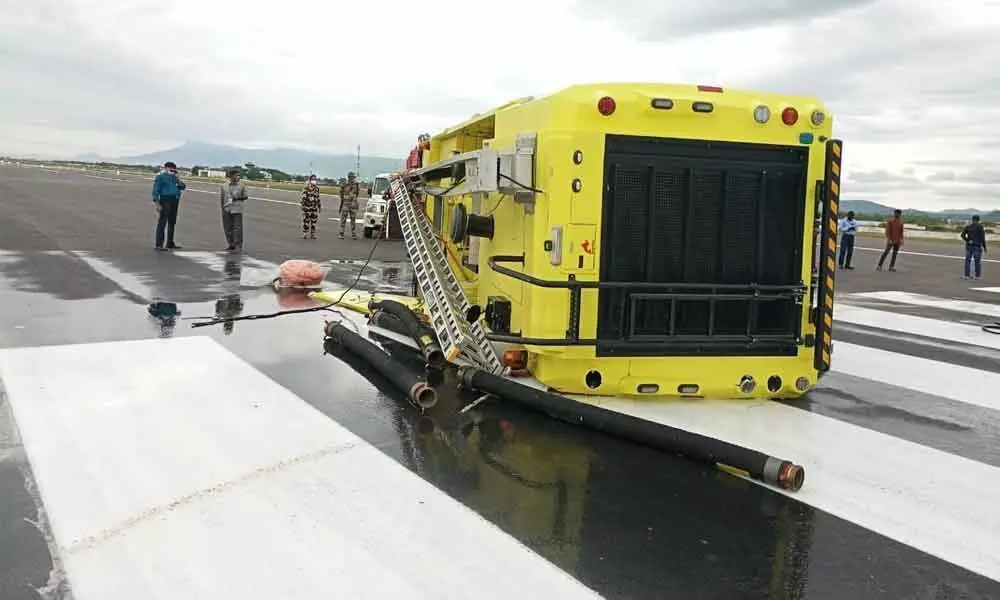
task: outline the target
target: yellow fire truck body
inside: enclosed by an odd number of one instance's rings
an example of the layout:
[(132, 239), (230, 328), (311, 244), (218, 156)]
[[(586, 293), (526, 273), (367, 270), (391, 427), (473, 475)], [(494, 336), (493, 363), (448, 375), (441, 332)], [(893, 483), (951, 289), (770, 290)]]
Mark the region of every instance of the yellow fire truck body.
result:
[(436, 134), (424, 154), (422, 186), (426, 213), (445, 247), (449, 262), (471, 301), (483, 307), (488, 336), (514, 362), (524, 358), (527, 370), (544, 385), (564, 393), (617, 396), (797, 397), (810, 390), (830, 365), (841, 142), (832, 138), (832, 116), (818, 99), (696, 85), (618, 84), (576, 85), (546, 97), (519, 99)]

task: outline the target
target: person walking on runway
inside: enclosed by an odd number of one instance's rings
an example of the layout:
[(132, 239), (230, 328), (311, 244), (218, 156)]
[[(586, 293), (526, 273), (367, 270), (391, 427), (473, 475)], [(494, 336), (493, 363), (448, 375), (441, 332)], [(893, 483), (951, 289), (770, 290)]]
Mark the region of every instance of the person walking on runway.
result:
[(898, 252), (903, 244), (904, 226), (901, 210), (895, 209), (893, 218), (887, 221), (884, 226), (886, 241), (886, 246), (877, 264), (876, 270), (882, 271), (884, 262), (890, 251), (892, 253), (889, 267), (889, 271), (894, 272)]
[(220, 200), (222, 223), (223, 230), (226, 238), (228, 251), (242, 252), (243, 242), (243, 217), (248, 194), (246, 186), (240, 179), (240, 168), (232, 168), (227, 171), (229, 181), (220, 186)]
[(316, 239), (316, 229), (318, 221), (318, 216), (322, 209), (321, 204), (320, 190), (317, 184), (315, 175), (311, 175), (306, 186), (303, 190), (300, 203), (302, 212), (302, 239)]
[(169, 161), (164, 164), (164, 169), (154, 179), (152, 191), (152, 199), (158, 213), (158, 218), (155, 233), (155, 249), (161, 251), (181, 249), (175, 242), (175, 230), (181, 196), (186, 187), (185, 183), (178, 178), (176, 164)]

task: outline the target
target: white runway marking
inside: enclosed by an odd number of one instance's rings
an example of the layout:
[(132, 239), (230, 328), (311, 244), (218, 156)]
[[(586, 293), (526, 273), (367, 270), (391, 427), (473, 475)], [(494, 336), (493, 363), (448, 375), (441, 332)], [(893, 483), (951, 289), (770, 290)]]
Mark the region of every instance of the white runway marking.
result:
[[(299, 206), (299, 202), (287, 201), (260, 197), (250, 196), (249, 199), (256, 201), (275, 203), (287, 205)], [(184, 191), (216, 195), (217, 198), (219, 194), (218, 190), (215, 191), (198, 189), (189, 187)]]
[[(899, 256), (909, 255), (929, 257), (954, 260), (964, 261), (964, 256), (939, 254), (935, 253), (917, 252), (906, 250), (905, 247), (899, 251)], [(860, 250), (880, 253), (884, 251), (884, 248), (875, 248), (856, 246), (855, 249)], [(1000, 260), (994, 259), (989, 259), (984, 257), (981, 262), (988, 263), (1000, 263)]]
[(97, 273), (116, 284), (121, 289), (137, 297), (148, 301), (153, 299), (155, 295), (153, 288), (134, 275), (120, 270), (111, 263), (93, 256), (90, 252), (82, 251), (74, 251), (70, 253), (81, 260)]
[(900, 291), (877, 291), (875, 292), (863, 292), (850, 294), (850, 298), (861, 298), (885, 301), (959, 312), (990, 317), (1000, 318), (1000, 304), (995, 304), (943, 298)]
[(806, 471), (805, 486), (798, 492), (784, 494), (937, 557), (996, 580), (1000, 580), (1000, 490), (1000, 469), (810, 412), (768, 401), (721, 401), (661, 402), (618, 400), (602, 400), (597, 403), (617, 411), (722, 439), (802, 464)]
[(991, 348), (1000, 349), (1000, 336), (987, 333), (978, 326), (860, 307), (840, 302), (834, 307), (835, 332), (837, 323), (844, 322), (863, 326), (928, 337), (954, 342)]
[[(503, 600), (511, 598), (596, 598), (593, 592), (483, 518), (318, 411), (207, 337), (0, 350), (0, 371), (76, 600), (239, 598), (422, 598), (468, 597)], [(978, 523), (983, 534), (989, 531), (989, 518)]]
[(917, 391), (989, 409), (1000, 410), (1000, 394), (995, 392), (1000, 389), (1000, 374), (962, 366), (835, 340), (832, 365), (834, 371)]

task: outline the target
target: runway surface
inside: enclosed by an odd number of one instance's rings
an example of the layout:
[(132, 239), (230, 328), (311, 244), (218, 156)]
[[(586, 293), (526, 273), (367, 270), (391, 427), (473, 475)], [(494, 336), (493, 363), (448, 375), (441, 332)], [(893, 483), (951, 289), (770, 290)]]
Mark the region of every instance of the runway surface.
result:
[[(304, 302), (268, 287), (278, 263), (290, 257), (329, 261), (331, 286), (353, 281), (372, 242), (336, 240), (337, 221), (323, 220), (319, 241), (301, 240), (295, 194), (256, 190), (248, 212), (245, 256), (224, 255), (217, 200), (209, 186), (194, 184), (182, 201), (176, 253), (153, 252), (149, 181), (0, 166), (0, 598), (352, 597), (859, 598), (998, 598), (1000, 590), (1000, 336), (982, 332), (980, 324), (1000, 320), (1000, 263), (987, 261), (983, 281), (962, 280), (961, 245), (908, 240), (894, 272), (876, 272), (877, 240), (859, 239), (854, 270), (838, 273), (834, 369), (807, 399), (792, 403), (685, 403), (619, 408), (777, 452), (806, 465), (807, 483), (799, 494), (784, 494), (738, 477), (491, 402), (460, 413), (469, 400), (445, 381), (438, 406), (421, 416), (376, 374), (349, 366), (350, 358), (323, 354), (322, 312), (192, 330), (190, 317), (263, 313)], [(411, 272), (399, 242), (382, 241), (358, 287), (406, 290)]]

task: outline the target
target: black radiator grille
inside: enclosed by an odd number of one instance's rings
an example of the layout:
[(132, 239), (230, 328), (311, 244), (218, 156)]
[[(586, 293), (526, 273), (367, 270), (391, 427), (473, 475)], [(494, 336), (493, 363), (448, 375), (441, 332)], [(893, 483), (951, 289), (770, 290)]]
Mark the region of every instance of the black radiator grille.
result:
[(794, 292), (801, 284), (802, 231), (805, 206), (805, 178), (808, 155), (807, 147), (728, 143), (609, 135), (606, 142), (601, 281), (664, 283), (663, 287), (602, 289), (599, 296), (598, 355), (660, 355), (698, 353), (719, 355), (760, 354), (795, 354), (802, 298)]

